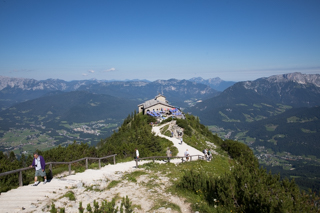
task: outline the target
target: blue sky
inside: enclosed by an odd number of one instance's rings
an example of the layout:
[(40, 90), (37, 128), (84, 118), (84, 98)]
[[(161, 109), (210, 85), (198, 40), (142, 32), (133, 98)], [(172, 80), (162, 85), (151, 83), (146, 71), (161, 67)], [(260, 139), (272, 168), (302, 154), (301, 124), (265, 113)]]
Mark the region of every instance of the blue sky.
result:
[(188, 0), (112, 0), (72, 0), (0, 0), (0, 75), (4, 76), (40, 79), (57, 78), (65, 80), (95, 79), (146, 79), (150, 80), (176, 78), (181, 79), (188, 79), (195, 77), (211, 78), (216, 77), (234, 81), (251, 80), (272, 75), (296, 72), (320, 74), (320, 1), (272, 0), (265, 1), (255, 0), (216, 1)]

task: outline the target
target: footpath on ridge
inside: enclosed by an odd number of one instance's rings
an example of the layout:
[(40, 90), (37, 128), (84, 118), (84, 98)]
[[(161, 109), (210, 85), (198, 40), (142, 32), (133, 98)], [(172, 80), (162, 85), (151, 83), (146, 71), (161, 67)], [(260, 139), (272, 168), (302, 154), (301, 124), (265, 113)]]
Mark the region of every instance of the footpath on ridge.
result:
[[(88, 203), (92, 203), (94, 199), (98, 200), (102, 197), (111, 199), (114, 195), (110, 190), (102, 192), (93, 192), (85, 190), (84, 186), (96, 186), (101, 189), (108, 187), (106, 181), (119, 180), (125, 172), (131, 172), (136, 170), (136, 161), (129, 161), (131, 162), (120, 163), (116, 163), (116, 165), (106, 165), (99, 170), (87, 169), (86, 171), (67, 176), (54, 177), (51, 181), (46, 184), (41, 183), (37, 186), (28, 185), (17, 188), (1, 194), (0, 197), (0, 213), (27, 212), (48, 212), (48, 206), (51, 206), (52, 200), (57, 203), (56, 207), (65, 207), (67, 212), (78, 212), (79, 202), (82, 201), (84, 209)], [(184, 156), (184, 152), (188, 149), (190, 155), (203, 155), (202, 152), (184, 143), (180, 145), (180, 139), (176, 138), (172, 138), (165, 136), (160, 133), (160, 127), (155, 126), (151, 130), (158, 136), (163, 137), (173, 142), (173, 143), (179, 150), (177, 156)], [(70, 190), (74, 191), (79, 194), (76, 201), (72, 203), (64, 198), (61, 197)], [(134, 193), (138, 191), (140, 187), (134, 185), (130, 189), (134, 191), (131, 199), (132, 203), (143, 202), (144, 197), (134, 196)], [(117, 195), (122, 196), (126, 196), (130, 191), (126, 188)], [(181, 159), (172, 159), (171, 163), (181, 163)], [(141, 160), (138, 165), (150, 162), (150, 161)], [(163, 161), (156, 161), (160, 163), (166, 163)], [(186, 209), (181, 212), (188, 212)], [(147, 199), (144, 203), (148, 203)], [(192, 160), (197, 160), (197, 157)]]
[[(194, 148), (183, 142), (182, 145), (179, 138), (169, 137), (162, 134), (161, 135), (160, 129), (166, 125), (170, 125), (168, 124), (163, 124), (165, 125), (157, 126), (153, 127), (152, 130), (155, 134), (156, 135), (167, 139), (173, 142), (174, 146), (177, 147), (178, 151), (177, 157), (178, 156), (184, 156), (184, 152), (188, 149), (190, 155), (202, 155), (204, 154), (200, 151)], [(180, 158), (179, 161), (181, 162)], [(196, 157), (195, 159), (197, 159)]]

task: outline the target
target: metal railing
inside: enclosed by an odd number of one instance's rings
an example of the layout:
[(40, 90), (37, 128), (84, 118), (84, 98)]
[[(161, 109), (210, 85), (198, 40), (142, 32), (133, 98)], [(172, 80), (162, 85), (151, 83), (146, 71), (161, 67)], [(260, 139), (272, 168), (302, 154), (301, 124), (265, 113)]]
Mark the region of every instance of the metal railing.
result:
[[(182, 164), (185, 161), (187, 161), (183, 159), (187, 157), (184, 156), (175, 156), (171, 157), (163, 156), (154, 156), (150, 157), (146, 157), (137, 159), (135, 159), (136, 163), (136, 168), (138, 168), (138, 166), (139, 168), (138, 161), (142, 160), (146, 160), (151, 159), (153, 160), (153, 164), (158, 157), (159, 160), (159, 158), (161, 159), (162, 158), (166, 159), (170, 158), (170, 160), (174, 158), (181, 158)], [(203, 159), (203, 155), (189, 155), (191, 156), (187, 156), (191, 159), (189, 160), (192, 161), (192, 157), (198, 157), (198, 161), (199, 159)]]
[[(52, 165), (57, 164), (68, 164), (69, 174), (70, 176), (71, 174), (71, 164), (84, 160), (86, 160), (86, 169), (88, 169), (88, 160), (99, 160), (99, 170), (101, 167), (101, 160), (113, 157), (113, 161), (115, 165), (116, 164), (115, 157), (118, 154), (113, 154), (115, 155), (111, 155), (99, 158), (93, 157), (87, 157), (79, 159), (74, 161), (66, 162), (49, 162), (45, 164), (48, 165), (49, 165), (49, 170), (52, 171)], [(10, 175), (8, 174), (13, 174), (19, 172), (19, 186), (21, 186), (23, 185), (22, 174), (23, 171), (31, 169), (35, 169), (32, 167), (26, 167), (24, 168), (23, 168), (6, 172), (2, 173), (0, 173), (0, 177), (3, 176)]]

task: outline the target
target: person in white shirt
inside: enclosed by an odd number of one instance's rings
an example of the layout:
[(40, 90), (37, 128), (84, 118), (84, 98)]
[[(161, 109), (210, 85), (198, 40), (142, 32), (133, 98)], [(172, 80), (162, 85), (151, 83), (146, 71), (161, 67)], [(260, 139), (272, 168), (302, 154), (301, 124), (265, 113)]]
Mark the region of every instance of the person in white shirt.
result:
[(139, 159), (139, 152), (137, 148), (135, 149), (136, 153), (136, 159)]
[(184, 153), (185, 158), (186, 156), (186, 161), (190, 160), (189, 159), (189, 155), (190, 155), (188, 151), (188, 150), (187, 148), (185, 152)]
[(29, 166), (35, 168), (35, 184), (34, 182), (33, 186), (37, 186), (39, 183), (39, 181), (37, 181), (37, 176), (41, 176), (44, 177), (44, 184), (48, 183), (47, 182), (47, 179), (45, 169), (45, 161), (43, 157), (36, 152), (35, 154), (34, 152), (34, 158), (32, 163), (33, 164)]

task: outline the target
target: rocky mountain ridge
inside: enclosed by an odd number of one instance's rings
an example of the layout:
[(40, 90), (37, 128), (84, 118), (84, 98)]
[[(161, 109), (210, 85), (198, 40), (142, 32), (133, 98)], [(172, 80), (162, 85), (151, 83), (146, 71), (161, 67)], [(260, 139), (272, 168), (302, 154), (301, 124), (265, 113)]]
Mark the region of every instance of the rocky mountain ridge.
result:
[(270, 82), (287, 82), (291, 81), (295, 82), (299, 84), (313, 84), (318, 87), (320, 87), (320, 75), (318, 74), (303, 74), (299, 72), (294, 72), (296, 73), (291, 73), (280, 75), (274, 75), (267, 78), (264, 79), (266, 79)]
[(320, 87), (320, 75), (318, 74), (304, 74), (297, 72), (293, 73), (291, 73), (280, 75), (275, 75), (268, 77), (258, 79), (254, 81), (247, 81), (243, 82), (246, 89), (255, 89), (263, 84), (269, 83), (272, 84), (277, 84), (282, 85), (290, 82), (295, 83), (302, 85), (312, 85), (316, 87)]
[(0, 107), (3, 109), (7, 108), (15, 104), (40, 97), (53, 92), (59, 91), (64, 92), (81, 91), (85, 91), (97, 94), (105, 94), (122, 98), (142, 101), (153, 98), (156, 95), (160, 93), (166, 96), (167, 98), (175, 101), (175, 105), (182, 107), (186, 107), (188, 105), (184, 100), (197, 99), (203, 99), (217, 95), (219, 92), (206, 85), (200, 83), (192, 82), (185, 80), (169, 79), (171, 80), (159, 80), (152, 82), (140, 81), (108, 81), (92, 79), (90, 80), (77, 80), (68, 82), (63, 80), (55, 79), (50, 79), (38, 81), (33, 79), (16, 78), (12, 78), (0, 76)]
[(204, 84), (211, 87), (211, 88), (219, 91), (223, 91), (227, 88), (231, 86), (237, 82), (229, 81), (225, 81), (218, 77), (214, 78), (204, 79), (201, 77), (195, 77), (188, 80), (194, 82)]

